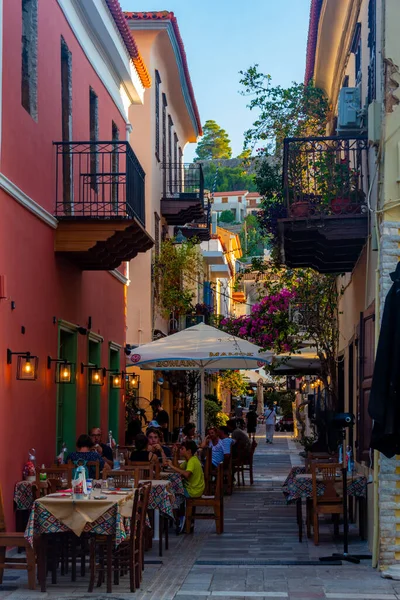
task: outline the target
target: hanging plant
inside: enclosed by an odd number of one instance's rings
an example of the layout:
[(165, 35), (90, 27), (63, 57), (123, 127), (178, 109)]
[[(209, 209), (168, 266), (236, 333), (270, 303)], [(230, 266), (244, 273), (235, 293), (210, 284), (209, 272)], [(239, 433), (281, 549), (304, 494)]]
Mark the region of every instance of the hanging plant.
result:
[(191, 313), (193, 309), (193, 302), (195, 298), (198, 284), (202, 276), (202, 257), (198, 245), (194, 241), (188, 240), (176, 245), (173, 240), (166, 240), (161, 243), (160, 254), (155, 258), (154, 267), (154, 278), (159, 281), (159, 292), (156, 299), (158, 311), (167, 320), (172, 312), (177, 317)]

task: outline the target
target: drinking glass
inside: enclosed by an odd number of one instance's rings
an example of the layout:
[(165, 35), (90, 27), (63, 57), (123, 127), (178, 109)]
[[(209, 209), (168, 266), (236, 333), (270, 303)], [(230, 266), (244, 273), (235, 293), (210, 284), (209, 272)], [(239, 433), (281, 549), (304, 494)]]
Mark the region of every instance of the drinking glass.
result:
[(103, 491), (108, 489), (108, 480), (104, 479), (101, 482), (101, 488)]
[(114, 490), (115, 488), (115, 481), (114, 477), (108, 477), (107, 479), (108, 489), (110, 490)]
[(93, 480), (93, 490), (92, 488), (93, 496), (94, 498), (98, 498), (101, 494), (103, 484), (102, 480)]
[(125, 465), (125, 455), (122, 453), (121, 452), (119, 459), (120, 467), (124, 467)]

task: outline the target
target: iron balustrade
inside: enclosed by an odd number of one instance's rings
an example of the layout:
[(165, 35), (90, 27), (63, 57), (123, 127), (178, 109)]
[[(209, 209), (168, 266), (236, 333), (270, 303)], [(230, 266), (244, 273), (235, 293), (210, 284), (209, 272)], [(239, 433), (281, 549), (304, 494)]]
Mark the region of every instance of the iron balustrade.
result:
[(201, 164), (197, 163), (164, 163), (162, 167), (164, 174), (164, 182), (163, 199), (180, 200), (189, 200), (200, 201), (204, 207), (204, 178)]
[(368, 174), (368, 140), (364, 137), (348, 137), (326, 137), (288, 138), (284, 139), (284, 150), (283, 173), (284, 195), (288, 216), (299, 218), (303, 217), (365, 214), (367, 210)]
[(130, 145), (127, 141), (91, 141), (87, 142), (54, 142), (56, 150), (56, 201), (55, 216), (60, 219), (137, 219), (144, 227), (145, 223), (145, 173)]

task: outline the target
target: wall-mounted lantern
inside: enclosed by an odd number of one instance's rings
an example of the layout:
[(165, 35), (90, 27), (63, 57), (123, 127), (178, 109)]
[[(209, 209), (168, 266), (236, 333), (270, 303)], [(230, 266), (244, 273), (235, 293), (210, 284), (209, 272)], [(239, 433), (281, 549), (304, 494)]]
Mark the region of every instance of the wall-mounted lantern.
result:
[(87, 364), (81, 363), (81, 373), (84, 374), (84, 369), (88, 369), (89, 377), (89, 385), (96, 386), (103, 386), (105, 381), (106, 369), (93, 364)]
[(53, 362), (56, 363), (55, 376), (55, 382), (57, 383), (66, 384), (75, 383), (75, 363), (70, 362), (65, 359), (53, 359), (48, 355), (47, 362), (47, 368), (51, 370), (51, 365)]

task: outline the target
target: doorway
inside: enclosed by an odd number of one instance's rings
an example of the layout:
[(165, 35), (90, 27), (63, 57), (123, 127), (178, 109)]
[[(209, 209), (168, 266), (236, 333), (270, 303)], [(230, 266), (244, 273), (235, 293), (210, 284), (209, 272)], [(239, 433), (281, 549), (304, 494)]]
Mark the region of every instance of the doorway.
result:
[[(87, 421), (88, 431), (93, 427), (100, 427), (100, 418), (101, 386), (95, 385), (90, 385), (88, 380), (88, 410)], [(89, 339), (88, 344), (88, 360), (89, 364), (101, 367), (101, 344), (98, 340)]]
[[(109, 431), (112, 431), (114, 440), (119, 440), (119, 413), (120, 393), (120, 389), (109, 386), (109, 395), (108, 418), (108, 423)], [(120, 351), (110, 347), (109, 354), (109, 369), (118, 372), (120, 371)]]
[[(57, 411), (56, 442), (56, 455), (60, 452), (64, 442), (70, 451), (75, 449), (76, 438), (76, 380), (75, 377), (70, 384), (57, 384)], [(59, 327), (58, 358), (64, 359), (76, 365), (77, 357), (77, 335), (76, 331), (66, 330), (61, 327)]]

